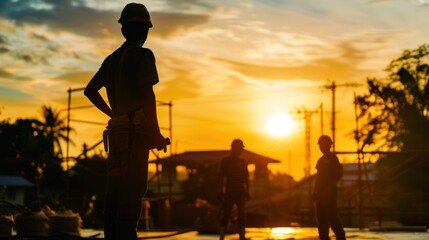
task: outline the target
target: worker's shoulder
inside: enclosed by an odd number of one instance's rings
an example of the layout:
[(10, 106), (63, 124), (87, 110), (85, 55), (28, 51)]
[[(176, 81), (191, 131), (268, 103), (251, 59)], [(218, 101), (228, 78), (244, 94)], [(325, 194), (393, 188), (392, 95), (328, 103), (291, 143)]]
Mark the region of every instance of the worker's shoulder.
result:
[(123, 49), (119, 48), (109, 54), (104, 60), (103, 62), (105, 63), (106, 62), (110, 61), (112, 58), (119, 57), (122, 51), (122, 50)]
[(332, 162), (338, 162), (339, 160), (336, 154), (332, 152), (325, 154), (321, 156), (317, 162), (317, 164), (327, 163)]
[(332, 152), (326, 156), (329, 163), (330, 162), (332, 164), (340, 164), (339, 161), (339, 159), (335, 153)]
[(339, 160), (338, 159), (338, 157), (335, 152), (331, 152), (330, 156), (329, 154), (330, 158), (335, 159)]
[(153, 53), (150, 49), (146, 48), (138, 48), (134, 53), (129, 56), (136, 61), (140, 61), (146, 63), (148, 63), (155, 62), (155, 58)]
[(151, 49), (147, 48), (140, 48), (139, 51), (139, 53), (145, 56), (155, 57), (154, 56), (154, 55)]

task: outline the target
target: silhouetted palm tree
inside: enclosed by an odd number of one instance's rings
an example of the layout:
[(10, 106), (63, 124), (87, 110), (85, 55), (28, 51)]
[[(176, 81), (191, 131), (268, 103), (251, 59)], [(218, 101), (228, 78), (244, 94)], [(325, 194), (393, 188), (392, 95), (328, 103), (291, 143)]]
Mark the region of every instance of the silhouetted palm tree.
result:
[(56, 157), (61, 158), (63, 155), (61, 145), (61, 141), (67, 141), (67, 131), (66, 118), (61, 116), (59, 111), (49, 106), (44, 105), (42, 108), (42, 112), (43, 120), (38, 122), (38, 127), (48, 139), (50, 144), (49, 149), (52, 157)]

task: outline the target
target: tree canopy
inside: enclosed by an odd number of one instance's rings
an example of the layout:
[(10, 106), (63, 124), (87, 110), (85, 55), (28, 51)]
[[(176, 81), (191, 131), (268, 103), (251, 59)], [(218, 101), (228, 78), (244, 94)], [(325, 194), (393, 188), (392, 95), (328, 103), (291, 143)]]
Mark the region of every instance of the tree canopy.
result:
[[(0, 120), (0, 174), (11, 175), (18, 175), (23, 176), (31, 181), (38, 182), (41, 192), (48, 192), (50, 196), (55, 192), (59, 195), (64, 189), (65, 174), (61, 166), (62, 160), (62, 152), (60, 146), (60, 141), (66, 139), (65, 135), (66, 129), (64, 118), (60, 118), (60, 113), (48, 106), (42, 106), (42, 120), (34, 119), (16, 119), (13, 123), (8, 120)], [(57, 198), (56, 196), (50, 198)]]
[(428, 81), (429, 77), (429, 44), (424, 44), (416, 49), (404, 51), (400, 57), (392, 61), (388, 66), (386, 70), (387, 74), (386, 78), (371, 78), (367, 79), (369, 92), (362, 96), (357, 97), (357, 101), (360, 111), (359, 117), (365, 120), (366, 124), (360, 129), (360, 139), (363, 143), (362, 148), (366, 146), (371, 146), (378, 149), (391, 150), (414, 151), (425, 150), (429, 149), (429, 85)]
[(46, 136), (49, 141), (49, 152), (51, 152), (52, 156), (62, 158), (63, 154), (61, 146), (61, 141), (67, 141), (67, 133), (66, 118), (61, 116), (61, 112), (55, 109), (50, 106), (44, 105), (42, 108), (42, 121), (36, 121), (36, 127)]
[(380, 150), (388, 150), (395, 151), (395, 154), (381, 154), (377, 162), (379, 174), (375, 185), (382, 196), (391, 196), (384, 202), (394, 208), (399, 217), (398, 221), (416, 223), (417, 219), (422, 223), (426, 224), (423, 209), (429, 209), (429, 179), (426, 175), (429, 171), (429, 121), (429, 44), (424, 44), (415, 49), (404, 51), (400, 57), (392, 61), (386, 69), (387, 75), (383, 78), (368, 78), (368, 93), (356, 98), (356, 102), (360, 110), (359, 118), (366, 123), (359, 130), (358, 137), (362, 144), (361, 149), (368, 148)]

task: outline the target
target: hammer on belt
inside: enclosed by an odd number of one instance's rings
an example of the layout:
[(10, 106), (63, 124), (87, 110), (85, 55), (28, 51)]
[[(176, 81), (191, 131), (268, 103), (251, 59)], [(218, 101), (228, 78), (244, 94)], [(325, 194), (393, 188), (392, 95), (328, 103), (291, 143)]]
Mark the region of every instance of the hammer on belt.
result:
[(108, 131), (107, 129), (103, 131), (103, 138), (104, 148), (105, 152), (109, 152), (109, 129)]

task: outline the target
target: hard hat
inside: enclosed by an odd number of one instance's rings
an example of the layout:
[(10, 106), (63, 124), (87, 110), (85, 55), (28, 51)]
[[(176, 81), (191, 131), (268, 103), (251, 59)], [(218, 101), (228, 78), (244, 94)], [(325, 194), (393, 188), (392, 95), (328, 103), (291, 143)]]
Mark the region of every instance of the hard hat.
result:
[(143, 4), (137, 3), (130, 3), (126, 5), (122, 11), (120, 18), (118, 22), (122, 24), (127, 22), (148, 23), (149, 27), (149, 28), (153, 26), (152, 25), (149, 13), (147, 9)]
[(333, 143), (332, 139), (328, 136), (327, 135), (323, 135), (321, 136), (320, 136), (318, 140), (318, 144), (329, 144), (327, 143), (331, 144)]
[(244, 145), (242, 140), (240, 139), (234, 139), (231, 144), (231, 147), (239, 147), (244, 148)]

